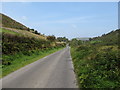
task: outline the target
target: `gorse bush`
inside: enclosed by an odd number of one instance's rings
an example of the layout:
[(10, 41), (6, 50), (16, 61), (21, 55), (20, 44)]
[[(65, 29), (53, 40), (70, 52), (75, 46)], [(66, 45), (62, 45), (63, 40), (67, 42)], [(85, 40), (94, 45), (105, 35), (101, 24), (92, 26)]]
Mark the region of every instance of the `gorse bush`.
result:
[(52, 36), (47, 36), (47, 39), (52, 42), (53, 42), (57, 39), (56, 38), (53, 34)]
[(48, 49), (50, 46), (50, 41), (44, 41), (46, 40), (32, 38), (26, 37), (16, 36), (18, 35), (7, 34), (3, 33), (2, 38), (2, 47), (3, 45), (2, 50), (3, 50), (2, 53), (5, 54), (14, 54), (18, 52), (23, 52), (31, 50), (42, 49), (47, 47)]
[(79, 46), (77, 49), (73, 49), (71, 50), (74, 64), (75, 69), (78, 79), (79, 86), (83, 88), (115, 88), (120, 87), (120, 60), (119, 62), (120, 58), (118, 54), (118, 51), (114, 50), (111, 48), (104, 49), (102, 50), (93, 51), (97, 49), (94, 49), (92, 46), (91, 48), (88, 46)]

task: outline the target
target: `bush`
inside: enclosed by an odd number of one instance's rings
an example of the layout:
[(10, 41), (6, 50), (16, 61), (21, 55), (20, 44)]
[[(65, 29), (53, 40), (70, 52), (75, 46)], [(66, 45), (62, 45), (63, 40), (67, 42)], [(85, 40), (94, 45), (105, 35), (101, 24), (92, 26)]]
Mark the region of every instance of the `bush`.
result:
[(119, 54), (118, 50), (114, 50), (114, 49), (110, 47), (104, 49), (100, 49), (99, 51), (100, 46), (98, 49), (98, 47), (94, 47), (94, 48), (87, 45), (88, 46), (82, 45), (80, 46), (79, 46), (73, 49), (73, 47), (71, 50), (73, 61), (75, 69), (76, 75), (77, 73), (79, 87), (82, 88), (120, 88), (120, 63), (119, 59), (120, 61), (120, 56), (117, 54)]
[(45, 40), (32, 38), (26, 37), (16, 36), (18, 35), (7, 34), (3, 33), (2, 42), (2, 47), (3, 45), (2, 50), (3, 50), (2, 53), (5, 54), (14, 54), (18, 52), (26, 52), (32, 50), (41, 49), (45, 47), (50, 47), (50, 42)]

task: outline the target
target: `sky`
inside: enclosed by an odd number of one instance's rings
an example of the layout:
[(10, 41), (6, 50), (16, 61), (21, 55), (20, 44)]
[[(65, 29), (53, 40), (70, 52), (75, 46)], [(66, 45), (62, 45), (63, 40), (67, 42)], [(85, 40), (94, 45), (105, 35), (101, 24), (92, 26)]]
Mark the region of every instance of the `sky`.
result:
[(118, 29), (118, 3), (116, 2), (6, 2), (2, 3), (2, 11), (0, 10), (2, 13), (25, 25), (28, 27), (32, 28), (43, 34), (48, 35), (54, 35), (57, 37), (64, 37), (64, 36), (70, 39), (78, 37), (94, 37), (99, 36), (105, 33), (107, 33), (113, 30)]

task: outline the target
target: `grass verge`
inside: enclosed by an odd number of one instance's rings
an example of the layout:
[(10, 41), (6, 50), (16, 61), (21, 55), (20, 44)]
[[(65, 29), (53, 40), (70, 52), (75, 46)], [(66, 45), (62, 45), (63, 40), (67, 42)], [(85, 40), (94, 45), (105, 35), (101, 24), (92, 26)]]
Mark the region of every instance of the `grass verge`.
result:
[(27, 54), (19, 53), (18, 53), (14, 55), (3, 55), (4, 60), (5, 59), (7, 59), (11, 60), (11, 63), (7, 65), (2, 65), (2, 76), (0, 76), (0, 78), (1, 78), (11, 73), (12, 72), (16, 71), (16, 70), (20, 69), (20, 68), (25, 66), (42, 58), (48, 55), (60, 50), (64, 48), (65, 47), (62, 47), (58, 48), (54, 48), (43, 50), (39, 51), (41, 50), (37, 50), (30, 52), (25, 53)]

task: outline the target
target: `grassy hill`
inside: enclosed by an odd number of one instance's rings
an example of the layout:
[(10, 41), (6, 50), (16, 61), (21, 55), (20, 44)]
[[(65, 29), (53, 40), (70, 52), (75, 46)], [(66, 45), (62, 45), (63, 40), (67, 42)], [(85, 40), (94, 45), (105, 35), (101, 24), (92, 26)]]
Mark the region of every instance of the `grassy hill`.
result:
[(43, 35), (37, 32), (39, 31), (32, 29), (31, 29), (20, 23), (5, 15), (0, 13), (0, 16), (3, 18), (0, 18), (0, 21), (1, 21), (0, 24), (2, 27), (1, 29), (3, 33), (13, 34), (20, 35), (27, 37), (32, 37), (36, 38), (40, 39), (38, 38), (42, 39), (46, 39), (46, 36)]
[(118, 36), (119, 38), (120, 29), (114, 31), (112, 31), (106, 34), (104, 34), (101, 36), (96, 37), (89, 39), (94, 42), (94, 41), (103, 42), (101, 44), (111, 45), (116, 44), (118, 44), (118, 39), (119, 41)]
[(27, 30), (28, 28), (24, 25), (16, 21), (9, 17), (5, 15), (0, 13), (0, 16), (2, 16), (2, 18), (0, 18), (1, 20), (0, 21), (2, 21), (2, 27), (15, 28), (16, 29)]

